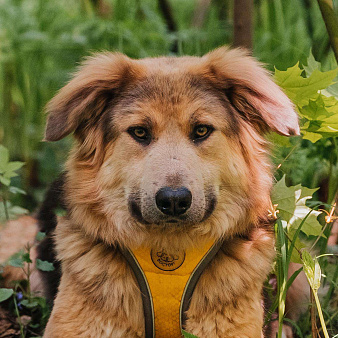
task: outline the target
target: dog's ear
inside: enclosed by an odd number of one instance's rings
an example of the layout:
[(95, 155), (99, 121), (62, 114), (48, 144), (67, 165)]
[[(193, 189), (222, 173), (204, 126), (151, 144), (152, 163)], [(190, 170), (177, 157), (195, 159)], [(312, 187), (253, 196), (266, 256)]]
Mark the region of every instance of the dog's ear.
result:
[(288, 136), (300, 134), (298, 117), (291, 102), (279, 87), (273, 81), (268, 71), (263, 68), (261, 64), (251, 57), (243, 49), (236, 49), (228, 50), (224, 46), (204, 56), (208, 70), (205, 74), (220, 91), (226, 95), (230, 103), (242, 117), (261, 131), (274, 130), (280, 134)]
[(107, 107), (116, 94), (127, 80), (132, 74), (131, 60), (124, 55), (116, 53), (104, 53), (89, 58), (83, 63), (78, 71), (70, 82), (64, 87), (58, 93), (49, 103), (46, 108), (48, 115), (45, 136), (45, 141), (57, 141), (68, 135), (82, 125), (88, 124), (91, 121), (97, 119)]

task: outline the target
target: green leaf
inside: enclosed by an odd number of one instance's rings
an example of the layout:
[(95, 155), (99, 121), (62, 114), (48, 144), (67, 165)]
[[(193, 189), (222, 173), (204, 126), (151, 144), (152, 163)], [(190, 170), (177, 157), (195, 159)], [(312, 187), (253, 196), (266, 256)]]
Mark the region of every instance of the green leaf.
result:
[(309, 197), (306, 199), (311, 199), (313, 194), (320, 189), (318, 188), (320, 187), (316, 188), (311, 188), (303, 187), (302, 185), (300, 195), (299, 194), (299, 199), (303, 199), (305, 197)]
[(314, 56), (313, 55), (311, 50), (308, 58), (307, 59), (307, 66), (305, 65), (303, 65), (303, 67), (306, 73), (307, 78), (308, 77), (312, 74), (314, 70), (321, 70), (321, 64), (315, 60)]
[(301, 128), (303, 134), (303, 138), (309, 140), (314, 143), (320, 139), (324, 137), (333, 137), (338, 136), (338, 101), (333, 97), (326, 97), (320, 93), (315, 100), (310, 100), (309, 104), (299, 109), (300, 115), (307, 120)]
[(21, 301), (21, 304), (26, 307), (29, 308), (34, 308), (38, 306), (38, 303), (35, 301), (29, 301), (28, 299), (24, 299), (26, 300)]
[[(41, 324), (38, 323), (34, 324), (29, 324), (29, 328), (30, 327), (34, 329), (38, 328), (40, 325)], [(35, 336), (34, 336), (34, 338), (39, 338)]]
[(31, 263), (32, 263), (32, 261), (30, 257), (29, 253), (25, 253), (22, 255), (22, 259), (24, 262)]
[(292, 145), (290, 142), (290, 141), (289, 137), (283, 136), (278, 134), (274, 132), (270, 132), (272, 133), (267, 134), (266, 139), (270, 142), (277, 146), (286, 147), (291, 147)]
[(14, 293), (12, 289), (2, 288), (0, 288), (0, 303), (10, 298), (13, 294)]
[(321, 268), (318, 261), (317, 257), (315, 257), (315, 269), (314, 273), (313, 288), (314, 290), (318, 290), (320, 288), (322, 272), (321, 274)]
[(278, 208), (280, 217), (287, 222), (287, 227), (288, 231), (293, 231), (298, 228), (303, 219), (311, 212), (304, 222), (301, 231), (308, 236), (317, 236), (321, 233), (322, 227), (318, 221), (317, 218), (320, 212), (312, 210), (306, 205), (306, 201), (312, 198), (312, 194), (318, 189), (309, 189), (300, 185), (287, 187), (285, 183), (285, 176), (283, 176), (281, 180), (276, 183), (272, 190), (271, 198), (273, 204), (278, 204)]
[[(300, 255), (298, 251), (294, 249), (292, 252), (290, 261), (294, 263), (297, 263), (302, 264), (302, 261)], [(308, 243), (304, 243), (298, 238), (296, 238), (295, 242), (295, 246), (299, 251), (308, 247)], [(291, 237), (292, 239), (295, 232), (296, 231), (290, 231), (289, 234)]]
[(320, 93), (317, 98), (314, 100), (309, 100), (309, 104), (305, 106), (300, 110), (300, 114), (304, 117), (305, 117), (309, 120), (317, 120), (321, 121), (326, 118), (332, 115), (326, 108), (324, 100), (322, 95)]
[(18, 174), (12, 171), (5, 171), (3, 175), (4, 178), (10, 179), (14, 177), (18, 176)]
[(317, 258), (313, 259), (308, 251), (304, 250), (302, 253), (302, 258), (304, 270), (306, 276), (310, 285), (314, 292), (315, 292), (319, 289), (320, 285), (321, 275), (321, 269), (319, 264)]
[(275, 79), (278, 85), (282, 87), (291, 100), (298, 106), (302, 107), (308, 103), (310, 99), (315, 97), (319, 90), (324, 89), (331, 85), (333, 83), (333, 79), (337, 76), (338, 69), (331, 70), (326, 72), (322, 72), (315, 68), (308, 78), (303, 77), (302, 74), (303, 70), (299, 66), (299, 62), (296, 65), (284, 71), (275, 70)]
[(321, 91), (324, 95), (335, 97), (337, 100), (338, 98), (338, 78), (336, 77), (335, 79), (336, 83)]
[(295, 189), (286, 186), (285, 179), (285, 174), (281, 180), (277, 182), (274, 186), (272, 190), (271, 197), (273, 204), (278, 204), (279, 214), (283, 220), (289, 221), (293, 215), (295, 211), (296, 206), (296, 202)]
[(21, 168), (24, 164), (24, 162), (14, 161), (13, 162), (9, 162), (7, 165), (6, 171), (15, 171)]
[(21, 189), (16, 187), (10, 186), (9, 189), (10, 192), (14, 194), (21, 194), (26, 195), (26, 192), (25, 191)]
[(182, 334), (184, 338), (198, 338), (198, 337), (190, 333), (189, 333), (186, 331), (182, 329)]
[(322, 135), (317, 133), (309, 132), (305, 132), (303, 135), (303, 139), (305, 139), (311, 141), (313, 143), (315, 143), (322, 138)]
[[(18, 206), (13, 206), (8, 200), (7, 203), (7, 208), (9, 213), (9, 217), (10, 219), (14, 219), (23, 214), (28, 214), (28, 210), (25, 209)], [(5, 214), (4, 205), (1, 201), (0, 204), (0, 222), (5, 222), (6, 220)]]
[(6, 178), (0, 174), (0, 183), (4, 184), (5, 186), (9, 186), (10, 184), (10, 179)]
[[(307, 60), (308, 65), (303, 65), (303, 67), (306, 73), (306, 76), (309, 77), (315, 69), (316, 70), (321, 70), (321, 64), (315, 60), (315, 59), (311, 51), (309, 56)], [(338, 78), (337, 76), (334, 80), (336, 83), (322, 90), (321, 89), (321, 93), (327, 96), (332, 96), (338, 99)]]
[(334, 136), (338, 136), (338, 111), (337, 114), (331, 116), (324, 119), (322, 125), (321, 124), (321, 128), (318, 129), (318, 132), (327, 133), (332, 133), (337, 134), (337, 135), (331, 135)]
[(8, 265), (15, 267), (19, 267), (22, 268), (24, 266), (24, 262), (22, 256), (23, 255), (22, 252), (19, 252), (11, 256), (7, 262), (7, 266)]
[[(296, 202), (296, 208), (293, 217), (289, 220), (288, 225), (288, 229), (294, 228), (292, 229), (297, 229), (302, 221), (305, 217), (311, 210), (310, 208), (305, 205), (307, 199), (311, 198), (311, 196), (300, 199)], [(322, 228), (321, 224), (318, 222), (317, 218), (320, 212), (316, 211), (312, 211), (302, 226), (301, 231), (308, 236), (316, 236), (320, 235)]]
[(36, 236), (36, 240), (38, 241), (42, 241), (46, 236), (46, 233), (42, 232), (38, 232)]
[(53, 265), (54, 264), (47, 261), (43, 261), (39, 259), (37, 259), (36, 262), (36, 266), (39, 270), (44, 271), (54, 271), (55, 269)]

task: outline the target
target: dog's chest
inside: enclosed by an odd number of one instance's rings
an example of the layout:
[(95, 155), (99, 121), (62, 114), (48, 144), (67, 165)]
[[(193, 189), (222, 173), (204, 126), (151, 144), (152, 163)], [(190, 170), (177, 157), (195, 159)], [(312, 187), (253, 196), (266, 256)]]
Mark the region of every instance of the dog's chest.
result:
[(182, 325), (185, 319), (184, 314), (188, 307), (192, 293), (196, 284), (208, 261), (210, 261), (218, 251), (220, 244), (210, 241), (199, 247), (190, 249), (186, 251), (169, 252), (163, 249), (157, 250), (143, 247), (123, 252), (133, 270), (143, 296), (143, 304), (145, 317), (146, 333), (146, 337), (151, 336), (155, 333), (156, 337), (180, 337)]

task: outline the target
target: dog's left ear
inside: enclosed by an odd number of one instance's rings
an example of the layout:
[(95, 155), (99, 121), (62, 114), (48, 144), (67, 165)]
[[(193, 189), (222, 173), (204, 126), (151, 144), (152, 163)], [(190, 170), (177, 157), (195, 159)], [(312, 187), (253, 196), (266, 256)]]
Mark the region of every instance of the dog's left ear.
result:
[(206, 75), (216, 88), (224, 93), (231, 104), (242, 117), (261, 131), (273, 130), (284, 136), (299, 135), (300, 133), (298, 117), (291, 102), (278, 85), (274, 83), (269, 74), (256, 60), (248, 55), (248, 53), (241, 49), (235, 49), (229, 50), (224, 47), (216, 50), (202, 57), (208, 68)]
[(78, 133), (83, 126), (87, 126), (95, 122), (102, 114), (111, 102), (118, 94), (126, 83), (135, 76), (136, 67), (132, 65), (132, 60), (122, 54), (116, 53), (102, 53), (87, 59), (81, 66), (71, 81), (64, 87), (59, 92), (48, 104), (46, 108), (48, 115), (45, 136), (45, 141), (55, 141), (59, 140), (73, 132)]

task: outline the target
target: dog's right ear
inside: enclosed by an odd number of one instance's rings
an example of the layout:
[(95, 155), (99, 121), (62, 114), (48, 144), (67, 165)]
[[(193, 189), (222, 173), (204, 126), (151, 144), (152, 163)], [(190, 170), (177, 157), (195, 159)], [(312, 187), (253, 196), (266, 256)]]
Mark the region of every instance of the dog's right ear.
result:
[(202, 58), (206, 63), (207, 67), (204, 75), (227, 99), (239, 116), (244, 120), (252, 125), (259, 131), (265, 132), (271, 130), (285, 136), (300, 135), (299, 123), (297, 114), (292, 103), (283, 91), (273, 81), (269, 73), (253, 58), (245, 51), (241, 49), (236, 49), (228, 50), (225, 46), (209, 53)]
[(103, 53), (89, 58), (83, 63), (78, 71), (70, 82), (64, 87), (59, 92), (49, 103), (46, 108), (48, 115), (45, 136), (45, 141), (56, 141), (61, 139), (77, 129), (81, 123), (90, 123), (91, 120), (99, 117), (109, 104), (113, 98), (133, 74), (136, 70), (132, 66), (132, 60), (123, 54), (113, 53)]

